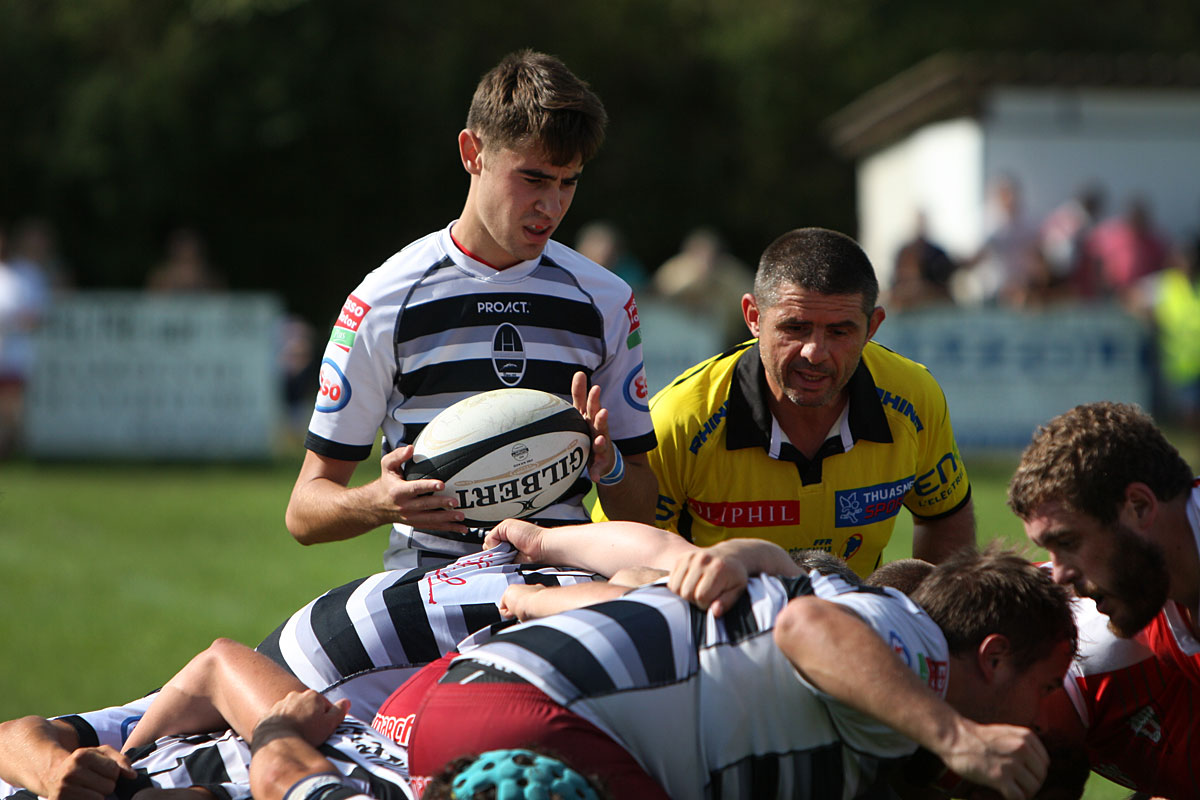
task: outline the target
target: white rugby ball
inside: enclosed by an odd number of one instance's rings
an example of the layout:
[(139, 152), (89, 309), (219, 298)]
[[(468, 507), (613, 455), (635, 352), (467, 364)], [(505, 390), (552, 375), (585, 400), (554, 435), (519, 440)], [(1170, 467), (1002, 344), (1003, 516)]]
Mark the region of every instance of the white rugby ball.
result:
[(405, 479), (435, 478), (444, 482), (445, 488), (436, 494), (455, 498), (466, 517), (465, 525), (488, 527), (506, 518), (530, 517), (560, 499), (581, 476), (589, 459), (591, 434), (586, 421), (572, 405), (554, 395), (531, 389), (509, 388), (480, 393), (456, 403), (443, 410), (421, 431), (414, 443), (414, 454), (405, 467)]

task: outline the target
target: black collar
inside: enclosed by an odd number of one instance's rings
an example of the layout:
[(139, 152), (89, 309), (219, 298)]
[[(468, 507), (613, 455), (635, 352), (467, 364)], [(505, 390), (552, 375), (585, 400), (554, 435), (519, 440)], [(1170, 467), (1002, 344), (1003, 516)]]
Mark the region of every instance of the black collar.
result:
[[(769, 391), (757, 341), (745, 350), (738, 359), (729, 394), (726, 423), (726, 447), (731, 450), (752, 447), (770, 448), (772, 417), (767, 400)], [(852, 438), (890, 444), (893, 440), (874, 380), (865, 364), (861, 360), (847, 385), (849, 396), (848, 422)]]

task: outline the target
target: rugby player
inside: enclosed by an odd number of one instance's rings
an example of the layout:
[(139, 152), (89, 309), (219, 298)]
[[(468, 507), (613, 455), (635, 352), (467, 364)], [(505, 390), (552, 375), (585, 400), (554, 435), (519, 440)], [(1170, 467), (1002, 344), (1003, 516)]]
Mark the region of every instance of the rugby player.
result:
[(1022, 519), (1029, 539), (1050, 553), (1055, 581), (1072, 586), (1079, 596), (1091, 598), (1117, 635), (1136, 638), (1164, 661), (1171, 662), (1194, 683), (1200, 682), (1200, 525), (1200, 482), (1148, 415), (1133, 405), (1103, 402), (1078, 406), (1040, 427), (1025, 450), (1008, 489), (1009, 506)]
[(538, 618), (564, 590), (508, 590), (504, 604), (529, 621), (497, 633), (489, 641), (429, 666), (398, 690), (380, 710), (376, 721), (402, 720), (413, 775), (429, 775), (462, 753), (524, 742), (551, 744), (579, 767), (605, 776), (617, 796), (694, 798), (702, 796), (852, 798), (877, 790), (889, 765), (923, 746), (958, 774), (1015, 799), (1033, 796), (1044, 776), (1049, 756), (1031, 729), (1043, 698), (1059, 687), (1074, 650), (1075, 630), (1066, 594), (1042, 571), (1014, 555), (962, 552), (934, 570), (910, 601), (895, 590), (851, 587), (839, 579), (813, 573), (788, 580), (763, 576), (750, 579), (745, 596), (716, 618), (658, 586), (609, 591), (620, 596), (597, 605)]

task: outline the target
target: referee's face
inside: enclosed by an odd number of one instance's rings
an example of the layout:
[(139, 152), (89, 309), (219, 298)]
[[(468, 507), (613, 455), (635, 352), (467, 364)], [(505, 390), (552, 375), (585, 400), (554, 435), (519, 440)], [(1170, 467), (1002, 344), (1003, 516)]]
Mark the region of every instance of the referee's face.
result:
[(757, 338), (768, 384), (775, 399), (803, 407), (825, 407), (840, 403), (846, 386), (859, 363), (864, 346), (874, 334), (884, 317), (883, 308), (876, 308), (870, 315), (864, 314), (862, 293), (828, 295), (787, 284), (779, 286), (777, 303), (761, 309), (751, 293), (743, 297), (743, 311), (750, 330)]

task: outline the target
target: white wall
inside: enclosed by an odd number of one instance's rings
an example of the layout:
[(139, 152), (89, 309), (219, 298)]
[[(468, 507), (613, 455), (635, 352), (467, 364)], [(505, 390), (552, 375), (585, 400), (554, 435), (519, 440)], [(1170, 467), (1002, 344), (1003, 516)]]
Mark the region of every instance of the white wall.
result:
[(1038, 220), (1087, 182), (1097, 182), (1107, 190), (1108, 214), (1121, 213), (1132, 196), (1140, 193), (1150, 201), (1152, 214), (1165, 233), (1176, 239), (1195, 234), (1200, 225), (1200, 92), (998, 89), (988, 101), (985, 114), (984, 174), (989, 177), (1004, 171), (1019, 177), (1029, 219)]
[(982, 235), (983, 213), (979, 200), (984, 190), (982, 169), (983, 147), (982, 129), (975, 120), (963, 118), (926, 126), (897, 143), (865, 159), (858, 169), (858, 189), (859, 239), (875, 267), (883, 287), (889, 284), (896, 251), (913, 234), (916, 215), (920, 209), (926, 212), (930, 237), (954, 253), (965, 255), (974, 250)]
[(976, 250), (987, 232), (986, 188), (989, 178), (1008, 172), (1020, 181), (1028, 221), (1036, 223), (1085, 183), (1098, 181), (1108, 190), (1108, 213), (1120, 213), (1135, 193), (1150, 200), (1152, 214), (1165, 233), (1177, 240), (1200, 232), (1200, 91), (1069, 90), (999, 88), (987, 99), (982, 120), (962, 118), (928, 125), (862, 160), (857, 170), (859, 238), (885, 286), (889, 283), (895, 252), (911, 234), (917, 209), (927, 210), (931, 237), (956, 257), (966, 257)]

